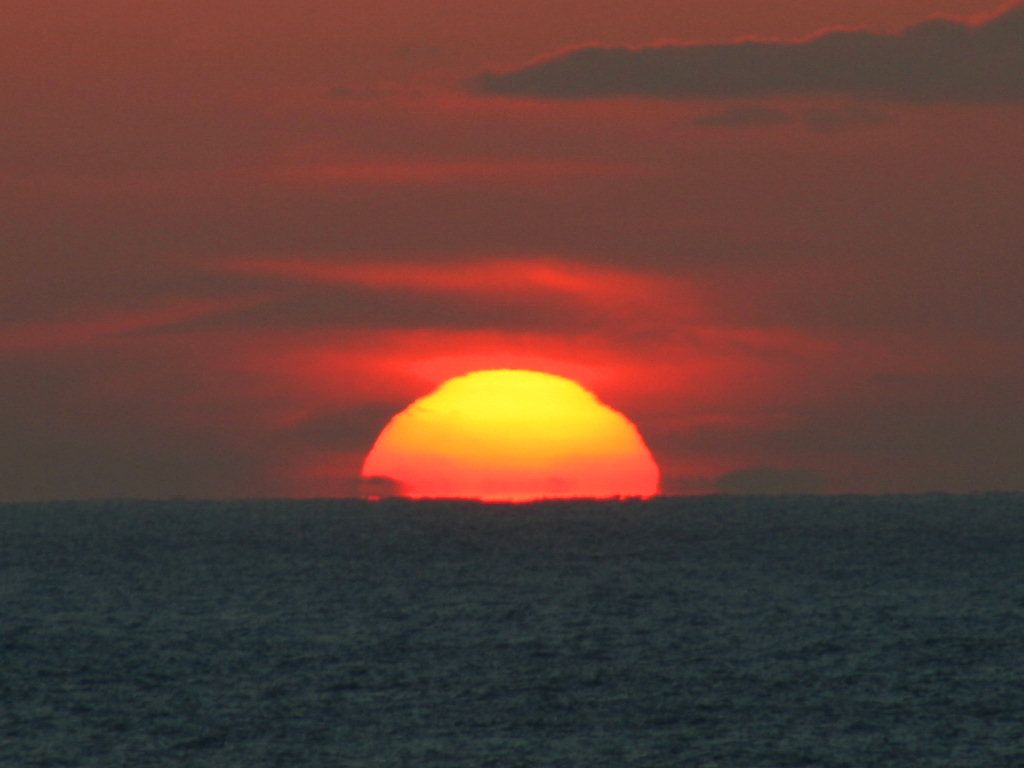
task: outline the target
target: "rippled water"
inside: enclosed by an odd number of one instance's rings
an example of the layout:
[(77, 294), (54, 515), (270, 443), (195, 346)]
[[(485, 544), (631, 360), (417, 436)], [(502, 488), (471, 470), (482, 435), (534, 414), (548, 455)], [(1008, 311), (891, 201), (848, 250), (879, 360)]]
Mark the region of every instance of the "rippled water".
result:
[(710, 766), (764, 768), (807, 766), (1024, 766), (1024, 496), (1003, 496), (763, 499), (720, 498), (490, 507), (465, 504), (310, 502), (53, 504), (0, 506), (0, 766)]

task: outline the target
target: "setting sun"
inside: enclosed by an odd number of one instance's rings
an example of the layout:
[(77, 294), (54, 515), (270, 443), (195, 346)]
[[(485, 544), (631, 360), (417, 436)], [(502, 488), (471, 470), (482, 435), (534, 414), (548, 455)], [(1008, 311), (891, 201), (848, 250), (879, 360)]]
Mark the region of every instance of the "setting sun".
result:
[(651, 496), (658, 492), (659, 469), (636, 427), (624, 415), (600, 402), (593, 394), (569, 379), (541, 372), (522, 370), (487, 370), (452, 378), (396, 415), (379, 435), (363, 466), (362, 477), (394, 494), (412, 497), (455, 497), (499, 501), (524, 501), (541, 498)]

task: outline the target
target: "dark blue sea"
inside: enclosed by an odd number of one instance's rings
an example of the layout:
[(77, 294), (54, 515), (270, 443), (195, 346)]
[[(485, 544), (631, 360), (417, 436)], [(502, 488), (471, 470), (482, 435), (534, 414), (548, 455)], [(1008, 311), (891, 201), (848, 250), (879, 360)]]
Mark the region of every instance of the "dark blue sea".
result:
[(545, 503), (517, 506), (389, 501), (120, 502), (0, 505), (0, 765), (7, 767), (206, 766), (445, 766), (669, 766), (741, 768), (912, 766), (1024, 767), (1024, 495), (892, 497), (710, 498)]

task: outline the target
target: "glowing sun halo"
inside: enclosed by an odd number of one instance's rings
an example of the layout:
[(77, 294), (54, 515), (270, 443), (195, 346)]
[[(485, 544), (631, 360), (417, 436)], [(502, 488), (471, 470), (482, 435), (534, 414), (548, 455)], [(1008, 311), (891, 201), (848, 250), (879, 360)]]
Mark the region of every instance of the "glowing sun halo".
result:
[(362, 468), (363, 478), (386, 478), (399, 495), (420, 498), (473, 498), (491, 501), (523, 501), (540, 498), (651, 496), (658, 492), (659, 469), (636, 427), (622, 414), (604, 404), (576, 382), (552, 374), (523, 370), (486, 370), (452, 378), (396, 415), (379, 435)]

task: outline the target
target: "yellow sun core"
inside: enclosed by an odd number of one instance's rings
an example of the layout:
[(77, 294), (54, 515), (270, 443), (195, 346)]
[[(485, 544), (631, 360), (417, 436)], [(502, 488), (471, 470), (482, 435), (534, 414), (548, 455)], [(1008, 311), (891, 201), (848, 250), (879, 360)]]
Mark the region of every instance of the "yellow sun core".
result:
[(658, 492), (659, 469), (636, 427), (621, 413), (600, 402), (597, 397), (572, 380), (551, 374), (524, 370), (486, 370), (452, 378), (396, 415), (380, 434), (364, 463), (362, 477), (389, 488), (389, 493), (416, 498), (470, 498), (488, 501), (525, 501), (544, 498), (651, 496)]

